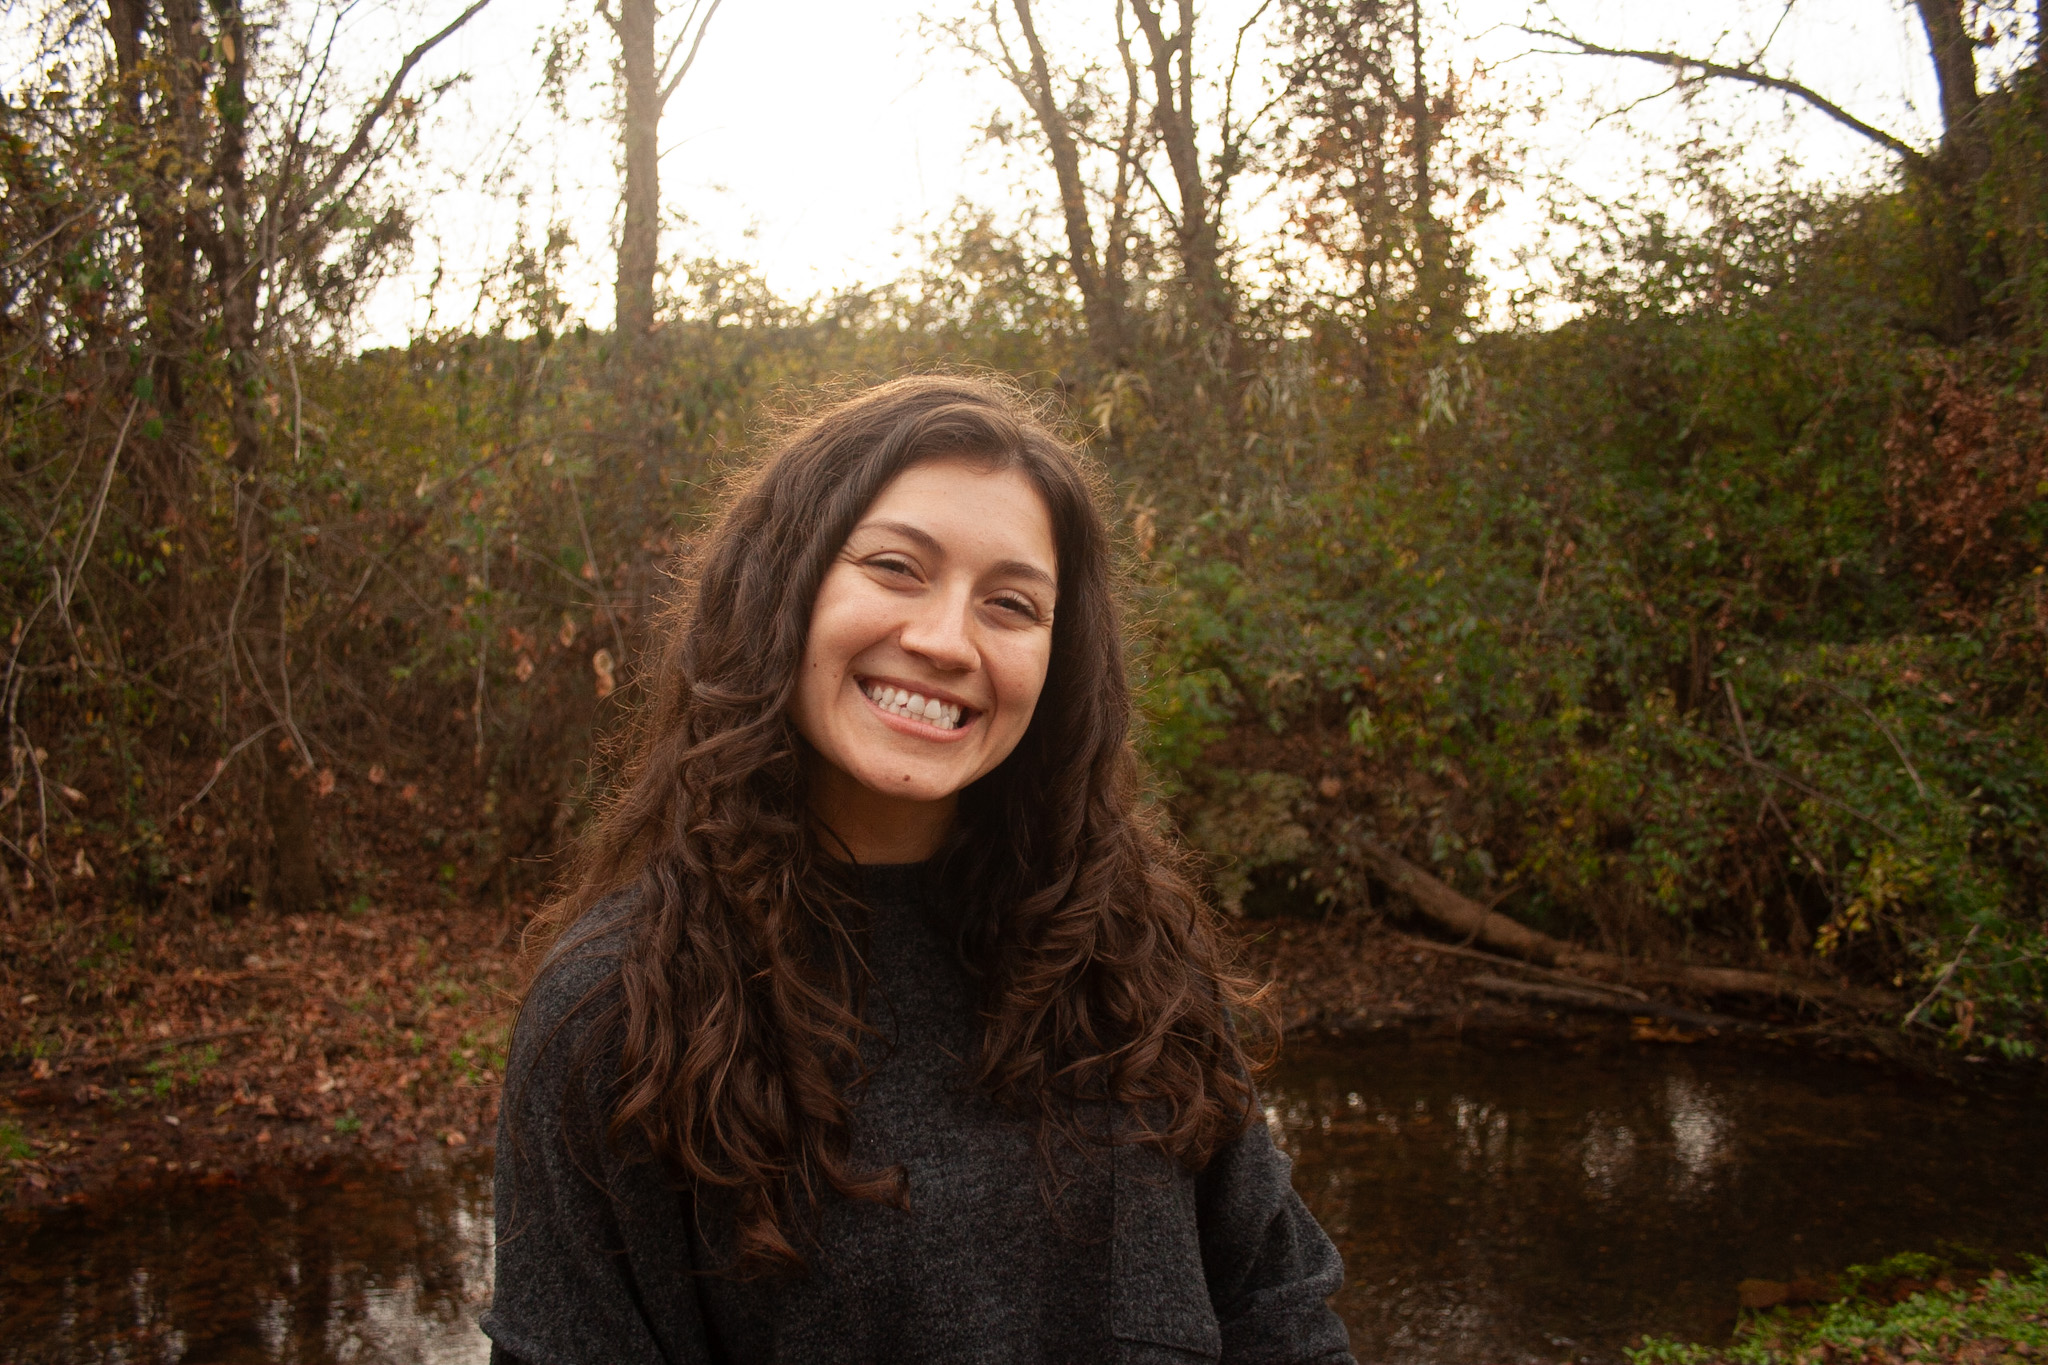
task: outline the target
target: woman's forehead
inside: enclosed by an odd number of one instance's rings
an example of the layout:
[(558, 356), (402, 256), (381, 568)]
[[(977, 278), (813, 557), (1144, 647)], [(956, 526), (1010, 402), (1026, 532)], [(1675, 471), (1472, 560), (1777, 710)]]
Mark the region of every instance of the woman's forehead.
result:
[(933, 552), (995, 552), (1041, 566), (1049, 576), (1058, 564), (1051, 512), (1040, 488), (1019, 468), (963, 458), (944, 458), (911, 465), (886, 484), (855, 525), (855, 531), (895, 533), (917, 541)]

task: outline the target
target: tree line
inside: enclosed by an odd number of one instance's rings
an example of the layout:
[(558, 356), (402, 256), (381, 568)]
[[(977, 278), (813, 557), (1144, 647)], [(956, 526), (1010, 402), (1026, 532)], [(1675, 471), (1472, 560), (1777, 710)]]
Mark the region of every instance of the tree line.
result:
[[(1559, 263), (1571, 322), (1487, 327), (1471, 236), (1515, 175), (1507, 109), (1447, 63), (1444, 19), (1419, 0), (1271, 0), (1226, 29), (1188, 0), (1105, 0), (1085, 17), (1029, 0), (933, 7), (923, 31), (1002, 92), (987, 133), (1022, 150), (1049, 192), (1042, 222), (964, 209), (905, 279), (799, 305), (737, 265), (664, 266), (658, 127), (672, 95), (718, 38), (718, 1), (605, 0), (555, 34), (554, 80), (593, 16), (609, 37), (621, 188), (612, 328), (574, 322), (559, 235), (523, 245), (496, 276), (497, 317), (376, 352), (349, 348), (350, 319), (410, 250), (423, 121), (453, 81), (420, 74), (489, 0), (430, 18), (371, 82), (340, 74), (351, 11), (322, 4), (111, 0), (20, 10), (36, 55), (4, 104), (4, 385), (8, 772), (0, 806), (8, 915), (54, 942), (93, 916), (305, 911), (347, 900), (362, 857), (348, 801), (435, 803), (434, 831), (500, 889), (538, 881), (603, 771), (602, 736), (706, 485), (797, 393), (917, 366), (969, 362), (1024, 376), (1056, 394), (1114, 475), (1146, 608), (1147, 745), (1178, 819), (1215, 860), (1215, 893), (1233, 911), (1371, 906), (1390, 889), (1384, 850), (1527, 927), (1618, 955), (1756, 965), (1895, 992), (1898, 1014), (1960, 1042), (2027, 1050), (2041, 1022), (2042, 564), (2048, 478), (2038, 381), (2048, 204), (2037, 16), (2010, 7), (1915, 0), (1943, 120), (1930, 147), (1866, 122), (1766, 62), (1605, 45), (1542, 12), (1525, 29), (1594, 63), (1656, 64), (1685, 91), (1726, 82), (1812, 107), (1892, 153), (1887, 182), (1834, 195), (1746, 182), (1714, 146)], [(1286, 213), (1255, 229), (1251, 187)]]

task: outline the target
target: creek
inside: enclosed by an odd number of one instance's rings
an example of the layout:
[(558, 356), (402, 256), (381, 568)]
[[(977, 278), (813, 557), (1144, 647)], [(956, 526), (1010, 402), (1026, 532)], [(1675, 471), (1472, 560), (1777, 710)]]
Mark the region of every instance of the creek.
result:
[[(1361, 1361), (1615, 1361), (1640, 1333), (1720, 1340), (1734, 1323), (1738, 1281), (1789, 1280), (1906, 1250), (1937, 1250), (1946, 1242), (2006, 1255), (2048, 1252), (2048, 1104), (2039, 1096), (1968, 1092), (1874, 1068), (1792, 1054), (1617, 1042), (1524, 1045), (1495, 1040), (1294, 1047), (1266, 1087), (1268, 1120), (1295, 1161), (1295, 1184), (1344, 1252), (1351, 1276), (1336, 1302)], [(223, 1189), (172, 1188), (102, 1206), (10, 1220), (0, 1293), (0, 1336), (10, 1362), (482, 1362), (488, 1353), (473, 1320), (490, 1293), (490, 1185), (485, 1155), (404, 1168), (342, 1167), (312, 1178), (275, 1174)]]

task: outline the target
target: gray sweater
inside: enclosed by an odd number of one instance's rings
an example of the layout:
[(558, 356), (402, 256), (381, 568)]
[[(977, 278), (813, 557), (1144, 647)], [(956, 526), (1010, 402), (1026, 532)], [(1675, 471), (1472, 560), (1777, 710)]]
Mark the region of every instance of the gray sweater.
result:
[(873, 1073), (854, 1113), (852, 1148), (857, 1169), (903, 1166), (909, 1177), (909, 1210), (834, 1198), (826, 1205), (806, 1275), (744, 1280), (701, 1271), (730, 1262), (715, 1200), (696, 1198), (630, 1143), (618, 1151), (603, 1138), (604, 1102), (616, 1073), (616, 1048), (590, 1067), (575, 1064), (596, 1011), (576, 1006), (605, 985), (624, 941), (630, 898), (599, 909), (617, 924), (548, 963), (519, 1015), (500, 1124), (495, 1182), (498, 1231), (494, 1303), (481, 1321), (499, 1365), (706, 1365), (710, 1362), (1194, 1362), (1350, 1362), (1345, 1329), (1324, 1301), (1342, 1282), (1341, 1258), (1289, 1185), (1289, 1163), (1258, 1120), (1195, 1175), (1142, 1148), (1107, 1147), (1077, 1162), (1048, 1207), (1032, 1126), (971, 1087), (966, 1063), (980, 1048), (974, 983), (918, 905), (916, 869), (869, 869), (864, 887), (874, 911), (868, 1015), (880, 1037), (863, 1050)]

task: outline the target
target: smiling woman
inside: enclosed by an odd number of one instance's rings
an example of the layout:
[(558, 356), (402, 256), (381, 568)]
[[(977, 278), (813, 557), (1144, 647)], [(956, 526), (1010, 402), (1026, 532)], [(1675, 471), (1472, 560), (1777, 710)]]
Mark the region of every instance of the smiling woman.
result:
[(556, 937), (519, 1014), (498, 1140), (496, 1302), (483, 1321), (499, 1361), (1348, 1361), (1343, 1328), (1324, 1302), (1342, 1278), (1336, 1253), (1294, 1194), (1261, 1114), (1232, 1015), (1250, 996), (1222, 958), (1216, 926), (1141, 808), (1108, 533), (1080, 458), (1008, 387), (951, 377), (890, 383), (821, 413), (743, 477), (685, 581), (621, 788), (583, 843), (573, 887), (546, 920)]
[(844, 856), (862, 863), (913, 862), (935, 854), (951, 822), (958, 793), (986, 775), (1014, 750), (1029, 724), (1048, 670), (1057, 597), (1057, 557), (1045, 502), (1021, 472), (949, 457), (909, 468), (889, 484), (854, 529), (819, 588), (792, 712), (796, 727), (817, 757), (810, 774), (810, 812)]

